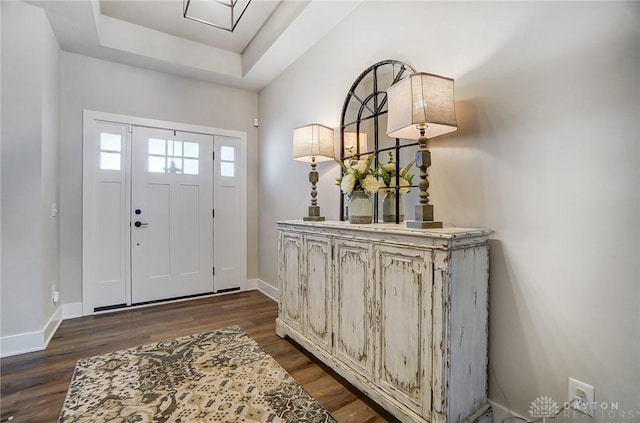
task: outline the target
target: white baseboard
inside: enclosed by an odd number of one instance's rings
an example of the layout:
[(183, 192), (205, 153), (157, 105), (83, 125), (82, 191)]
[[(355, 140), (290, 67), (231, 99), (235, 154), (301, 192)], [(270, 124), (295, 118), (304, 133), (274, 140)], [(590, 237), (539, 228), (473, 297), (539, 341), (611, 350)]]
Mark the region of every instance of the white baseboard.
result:
[(255, 290), (257, 289), (258, 279), (254, 279), (248, 279), (245, 286), (245, 290), (249, 291), (250, 290)]
[(256, 289), (268, 297), (277, 302), (278, 300), (279, 293), (278, 289), (268, 284), (260, 279), (256, 279), (256, 283), (257, 285)]
[(38, 331), (30, 332), (7, 336), (0, 338), (0, 358), (37, 351), (44, 350), (60, 325), (63, 319), (62, 307), (58, 307), (42, 330)]
[(58, 328), (62, 321), (62, 307), (58, 306), (56, 310), (43, 329), (43, 333), (44, 341), (43, 349), (45, 349)]
[(26, 353), (43, 350), (44, 348), (44, 331), (37, 331), (35, 332), (31, 332), (7, 336), (0, 338), (0, 358)]
[(76, 318), (83, 316), (83, 306), (82, 302), (78, 302), (74, 303), (62, 304), (62, 319), (64, 320)]

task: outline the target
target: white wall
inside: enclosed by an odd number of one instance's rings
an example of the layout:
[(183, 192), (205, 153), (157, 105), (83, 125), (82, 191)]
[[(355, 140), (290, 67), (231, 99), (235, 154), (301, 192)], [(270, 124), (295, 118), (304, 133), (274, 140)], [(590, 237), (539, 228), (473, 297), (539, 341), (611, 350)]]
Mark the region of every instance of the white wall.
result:
[[(0, 165), (2, 162), (2, 102), (2, 56), (1, 52), (2, 40), (2, 8), (0, 5)], [(1, 295), (2, 283), (2, 241), (1, 243), (2, 235), (2, 207), (1, 203), (2, 193), (2, 172), (0, 168), (0, 293)], [(0, 299), (0, 319), (2, 314), (2, 302)]]
[[(407, 2), (363, 2), (353, 13), (260, 93), (260, 279), (277, 286), (276, 234), (274, 220), (304, 217), (309, 196), (308, 168), (291, 160), (292, 128), (314, 121), (337, 128), (342, 104), (349, 87), (362, 70), (381, 59), (403, 60), (418, 70), (455, 78), (459, 132), (432, 141), (431, 196), (437, 219), (454, 226), (493, 228), (496, 232), (491, 244), (490, 315), (490, 399), (529, 418), (528, 405), (540, 395), (552, 396), (559, 404), (567, 400), (567, 377), (571, 376), (596, 386), (597, 401), (617, 401), (621, 411), (640, 410), (640, 185), (639, 101), (640, 97), (640, 7), (638, 3)], [(339, 191), (333, 184), (338, 167), (332, 163), (320, 163), (319, 203), (325, 216), (337, 219)], [(610, 420), (600, 414), (598, 421)]]
[(58, 309), (51, 297), (53, 286), (58, 284), (58, 222), (51, 215), (51, 204), (58, 201), (58, 176), (57, 159), (59, 139), (58, 135), (59, 85), (59, 47), (47, 18), (41, 9), (19, 2), (2, 2), (2, 174), (2, 315), (1, 338), (24, 333), (37, 333), (41, 340), (52, 329), (46, 325)]
[(81, 265), (82, 181), (82, 114), (84, 109), (147, 118), (207, 126), (246, 132), (248, 136), (248, 278), (255, 278), (257, 274), (257, 141), (257, 130), (253, 126), (253, 120), (258, 114), (256, 93), (175, 76), (63, 52), (61, 63), (61, 129), (60, 174), (61, 188), (60, 197), (61, 265), (62, 303), (80, 302), (82, 297)]
[[(54, 304), (52, 297), (54, 288), (59, 290), (59, 263), (60, 259), (59, 248), (59, 219), (52, 216), (52, 207), (57, 209), (59, 200), (59, 163), (60, 75), (60, 48), (47, 18), (45, 16), (43, 55), (44, 66), (42, 76), (42, 108), (43, 112), (42, 125), (41, 182), (41, 209), (43, 238), (42, 249), (43, 262), (42, 267), (43, 288), (42, 295), (42, 302), (45, 318), (52, 316), (60, 304)], [(47, 336), (53, 335), (53, 328), (49, 326)]]

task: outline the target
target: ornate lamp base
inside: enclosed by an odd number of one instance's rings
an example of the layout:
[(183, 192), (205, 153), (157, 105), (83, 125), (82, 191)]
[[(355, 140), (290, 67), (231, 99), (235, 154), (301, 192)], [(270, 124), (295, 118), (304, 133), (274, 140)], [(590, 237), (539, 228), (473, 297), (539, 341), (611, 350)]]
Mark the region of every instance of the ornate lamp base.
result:
[(428, 229), (429, 228), (443, 228), (443, 223), (441, 222), (433, 221), (433, 205), (427, 204), (419, 204), (415, 206), (415, 221), (407, 221), (407, 227), (414, 228)]
[(309, 206), (308, 210), (309, 216), (307, 216), (303, 217), (303, 221), (324, 221), (326, 217), (320, 216), (320, 207), (318, 206)]
[(443, 228), (443, 224), (442, 222), (432, 221), (406, 221), (406, 226), (410, 228), (428, 229), (435, 228)]
[(419, 184), (420, 192), (420, 204), (415, 206), (415, 220), (411, 221), (407, 221), (407, 227), (424, 229), (435, 228), (442, 228), (444, 223), (433, 221), (434, 212), (433, 211), (433, 205), (429, 204), (429, 196), (428, 191), (429, 183), (427, 177), (427, 169), (431, 164), (431, 155), (427, 147), (428, 140), (425, 135), (426, 125), (418, 125), (420, 132), (420, 138), (417, 140), (420, 145), (420, 149), (416, 152), (415, 159), (416, 166), (420, 168), (420, 180)]
[(312, 185), (311, 198), (311, 204), (308, 208), (308, 216), (303, 217), (303, 221), (323, 221), (326, 219), (320, 215), (320, 208), (317, 204), (317, 195), (316, 184), (319, 180), (318, 176), (318, 172), (316, 170), (316, 166), (315, 157), (312, 157), (311, 168), (312, 169), (309, 174), (309, 181)]

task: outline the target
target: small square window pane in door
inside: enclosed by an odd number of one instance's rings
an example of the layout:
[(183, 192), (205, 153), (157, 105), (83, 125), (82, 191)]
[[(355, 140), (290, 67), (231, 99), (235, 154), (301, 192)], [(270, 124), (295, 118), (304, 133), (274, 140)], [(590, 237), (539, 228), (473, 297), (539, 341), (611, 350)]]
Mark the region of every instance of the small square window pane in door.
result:
[(156, 156), (148, 156), (148, 171), (151, 173), (165, 173), (165, 158), (164, 156), (160, 157)]
[(182, 156), (182, 149), (183, 143), (180, 141), (174, 141), (173, 144), (173, 156), (178, 156), (178, 157)]
[(154, 155), (160, 155), (164, 156), (166, 153), (166, 141), (162, 139), (158, 139), (150, 138), (149, 141), (149, 149), (148, 153)]
[(121, 170), (121, 157), (120, 153), (102, 152), (100, 154), (100, 169), (103, 170), (117, 170), (117, 171)]
[(195, 159), (186, 159), (185, 157), (184, 162), (184, 167), (183, 172), (184, 174), (193, 175), (198, 175), (199, 173), (199, 160)]
[(235, 167), (233, 162), (221, 162), (220, 167), (220, 172), (221, 176), (226, 177), (234, 177), (234, 175)]
[(235, 148), (230, 146), (221, 146), (221, 160), (226, 161), (234, 161), (235, 152)]
[(182, 142), (180, 141), (167, 140), (167, 156), (181, 156), (182, 154)]
[(193, 158), (199, 158), (199, 145), (198, 143), (188, 142), (184, 142), (184, 157)]
[(102, 133), (100, 135), (100, 150), (106, 150), (116, 152), (121, 152), (121, 135), (118, 134)]
[(180, 158), (173, 158), (173, 157), (167, 159), (168, 163), (168, 166), (167, 173), (177, 174), (181, 174), (182, 172), (182, 159)]

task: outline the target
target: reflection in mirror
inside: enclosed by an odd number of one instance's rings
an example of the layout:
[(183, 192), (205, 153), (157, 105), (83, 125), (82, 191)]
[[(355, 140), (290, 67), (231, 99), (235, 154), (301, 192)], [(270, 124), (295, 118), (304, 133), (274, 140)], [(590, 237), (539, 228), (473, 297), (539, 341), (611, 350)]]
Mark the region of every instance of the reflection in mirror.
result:
[(343, 135), (344, 141), (344, 149), (342, 155), (346, 158), (351, 156), (358, 155), (365, 153), (369, 151), (367, 140), (367, 133), (365, 132), (345, 131)]
[[(387, 117), (387, 90), (390, 86), (415, 72), (409, 65), (395, 60), (386, 60), (373, 65), (360, 74), (353, 84), (348, 93), (343, 106), (341, 124), (341, 161), (356, 156), (364, 157), (368, 154), (374, 154), (373, 168), (380, 164), (388, 162), (390, 150), (397, 159), (401, 168), (410, 163), (416, 150), (417, 143), (410, 140), (403, 140), (390, 138), (386, 135)], [(387, 190), (381, 190), (373, 197), (373, 221), (377, 223), (382, 215), (382, 201)], [(418, 202), (418, 188), (415, 187), (402, 196), (405, 203), (405, 210), (412, 214), (414, 204)], [(340, 217), (343, 221), (348, 219), (348, 205), (347, 196), (341, 193), (340, 205), (341, 209)], [(392, 190), (397, 190), (398, 180), (394, 179)], [(417, 176), (412, 183), (417, 184)], [(414, 216), (405, 216), (407, 220)], [(399, 208), (399, 200), (395, 206)], [(413, 167), (412, 172), (418, 172)]]

